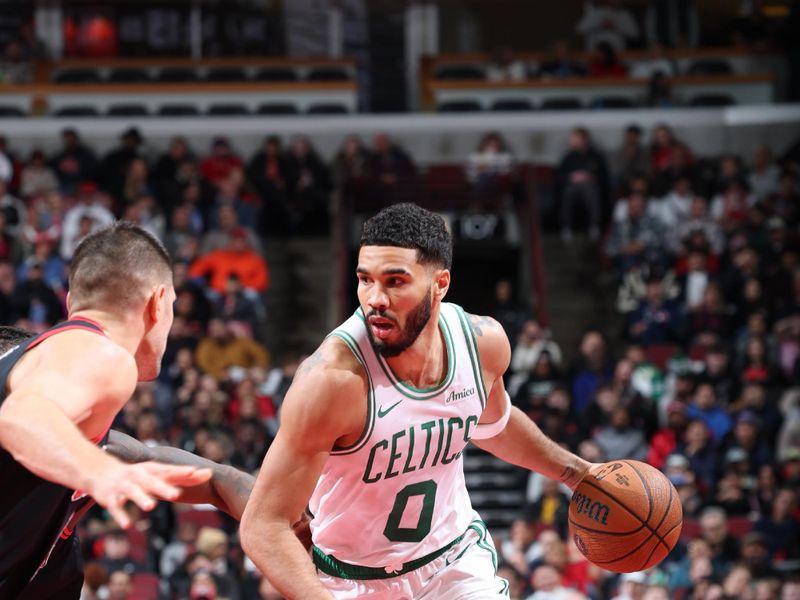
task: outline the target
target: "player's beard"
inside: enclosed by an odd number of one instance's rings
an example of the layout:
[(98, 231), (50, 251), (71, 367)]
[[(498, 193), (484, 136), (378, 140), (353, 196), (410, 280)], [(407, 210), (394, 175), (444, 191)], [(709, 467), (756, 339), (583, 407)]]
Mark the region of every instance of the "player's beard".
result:
[[(374, 350), (385, 358), (389, 358), (397, 356), (411, 346), (416, 340), (431, 318), (432, 306), (431, 289), (429, 288), (421, 302), (413, 309), (409, 313), (400, 338), (397, 342), (391, 343), (387, 343), (374, 337), (370, 328), (368, 327), (370, 337)], [(385, 316), (376, 311), (371, 311), (368, 316)]]

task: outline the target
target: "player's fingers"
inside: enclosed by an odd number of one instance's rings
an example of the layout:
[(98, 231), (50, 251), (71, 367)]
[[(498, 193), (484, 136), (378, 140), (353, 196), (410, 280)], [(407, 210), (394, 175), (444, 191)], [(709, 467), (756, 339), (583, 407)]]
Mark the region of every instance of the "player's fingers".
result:
[(105, 508), (122, 529), (126, 529), (130, 527), (131, 523), (130, 517), (121, 505), (113, 502), (108, 504)]
[(128, 498), (139, 506), (143, 511), (150, 511), (154, 509), (157, 502), (140, 487), (134, 484), (129, 489), (127, 494)]
[(147, 475), (142, 479), (141, 484), (144, 489), (150, 494), (157, 497), (170, 501), (177, 499), (180, 494), (180, 489), (177, 487), (166, 482), (157, 475)]

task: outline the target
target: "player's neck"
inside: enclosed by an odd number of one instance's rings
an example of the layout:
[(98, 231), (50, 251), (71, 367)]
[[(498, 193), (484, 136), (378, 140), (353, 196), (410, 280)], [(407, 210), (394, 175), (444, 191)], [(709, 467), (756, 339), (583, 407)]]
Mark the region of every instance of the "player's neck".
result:
[(68, 315), (70, 319), (81, 317), (94, 321), (101, 326), (106, 337), (127, 350), (131, 355), (135, 355), (143, 337), (144, 333), (140, 324), (120, 320), (118, 316), (114, 315), (105, 311), (97, 310), (79, 310)]
[(413, 344), (399, 355), (395, 357), (387, 358), (386, 361), (396, 376), (402, 381), (420, 389), (432, 387), (440, 383), (447, 372), (448, 359), (442, 332), (439, 327), (438, 310), (432, 312), (430, 320)]

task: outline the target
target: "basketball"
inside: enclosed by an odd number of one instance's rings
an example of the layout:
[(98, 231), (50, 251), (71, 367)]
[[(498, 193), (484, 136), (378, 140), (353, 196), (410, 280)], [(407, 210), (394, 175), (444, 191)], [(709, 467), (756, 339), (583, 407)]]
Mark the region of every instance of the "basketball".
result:
[(678, 492), (664, 474), (648, 464), (633, 460), (620, 460), (606, 463), (599, 471), (584, 478), (577, 487), (570, 501), (569, 512), (570, 533), (578, 548), (593, 564), (610, 571), (624, 573), (644, 570), (661, 562), (673, 548), (680, 536), (683, 520), (682, 508)]

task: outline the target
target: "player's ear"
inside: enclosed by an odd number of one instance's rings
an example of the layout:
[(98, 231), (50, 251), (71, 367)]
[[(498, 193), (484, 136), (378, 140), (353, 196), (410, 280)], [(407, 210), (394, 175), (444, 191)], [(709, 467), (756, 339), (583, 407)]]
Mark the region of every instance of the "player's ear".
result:
[(72, 310), (71, 309), (71, 295), (69, 291), (68, 290), (66, 298), (66, 302), (67, 314), (71, 314)]
[(166, 287), (162, 284), (160, 284), (154, 288), (148, 300), (147, 307), (148, 315), (153, 322), (157, 322), (163, 318), (165, 313), (164, 298), (166, 294)]
[(441, 301), (445, 296), (449, 288), (450, 282), (450, 271), (446, 269), (439, 270), (434, 277), (434, 282), (433, 289), (435, 298)]

